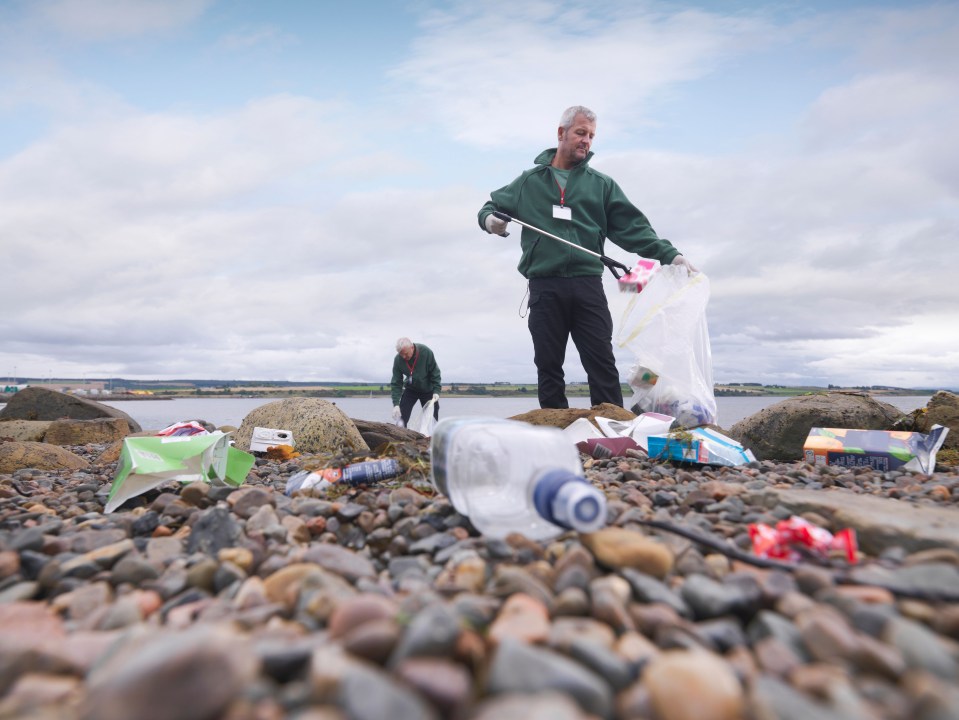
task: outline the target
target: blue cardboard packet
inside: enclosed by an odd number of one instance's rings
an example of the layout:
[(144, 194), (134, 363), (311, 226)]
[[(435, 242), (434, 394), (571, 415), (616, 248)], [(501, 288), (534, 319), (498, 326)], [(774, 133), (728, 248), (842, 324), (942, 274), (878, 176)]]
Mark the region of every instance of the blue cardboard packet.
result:
[(706, 465), (717, 465), (734, 466), (743, 465), (755, 461), (753, 453), (734, 440), (710, 428), (700, 427), (685, 431), (661, 435), (652, 435), (648, 437), (648, 454), (650, 459), (669, 460)]

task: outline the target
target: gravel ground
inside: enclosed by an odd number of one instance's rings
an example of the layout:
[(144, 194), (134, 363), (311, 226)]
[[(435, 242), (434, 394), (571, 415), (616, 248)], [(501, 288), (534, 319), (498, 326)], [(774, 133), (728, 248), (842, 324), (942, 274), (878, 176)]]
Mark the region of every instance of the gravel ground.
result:
[[(648, 718), (652, 720), (747, 718), (888, 718), (919, 720), (959, 718), (959, 475), (954, 467), (929, 476), (770, 463), (715, 469), (656, 464), (644, 458), (584, 459), (588, 479), (608, 496), (609, 527), (585, 537), (570, 532), (543, 544), (513, 534), (502, 541), (485, 538), (428, 485), (428, 452), (422, 443), (395, 447), (407, 473), (394, 482), (315, 496), (284, 496), (285, 479), (302, 468), (319, 466), (325, 458), (307, 455), (284, 461), (260, 460), (237, 491), (198, 483), (154, 489), (105, 516), (102, 511), (115, 469), (111, 464), (88, 472), (21, 470), (0, 480), (0, 718), (176, 719), (497, 718)], [(853, 523), (862, 545), (855, 566), (836, 553), (759, 566), (748, 530), (752, 523), (774, 524), (797, 514), (834, 534)], [(105, 447), (91, 445), (67, 448), (93, 461)], [(817, 498), (847, 504), (848, 512), (815, 503)]]

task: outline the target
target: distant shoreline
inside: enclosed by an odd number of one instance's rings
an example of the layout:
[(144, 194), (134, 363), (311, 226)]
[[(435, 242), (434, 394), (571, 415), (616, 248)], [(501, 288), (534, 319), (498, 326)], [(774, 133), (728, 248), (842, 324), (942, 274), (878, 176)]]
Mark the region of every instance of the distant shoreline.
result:
[[(390, 398), (390, 388), (381, 384), (370, 385), (352, 384), (345, 387), (328, 385), (265, 387), (219, 387), (215, 389), (191, 388), (164, 388), (149, 392), (97, 394), (76, 393), (79, 397), (100, 402), (173, 400), (179, 398), (243, 398), (282, 399), (292, 397), (345, 398)], [(894, 396), (931, 396), (937, 391), (924, 389), (890, 388), (787, 386), (737, 385), (715, 385), (714, 390), (715, 397), (791, 397), (832, 392), (859, 393), (879, 398)], [(442, 396), (467, 398), (537, 398), (536, 385), (472, 384), (458, 383), (443, 387)], [(567, 397), (589, 397), (589, 391), (586, 383), (567, 385)], [(0, 403), (9, 402), (14, 393), (0, 394)], [(624, 384), (624, 396), (630, 395), (633, 390)]]
[[(390, 392), (342, 392), (304, 391), (288, 390), (276, 392), (213, 393), (209, 392), (183, 393), (172, 395), (131, 396), (127, 395), (92, 396), (88, 398), (103, 401), (150, 400), (170, 400), (178, 398), (247, 398), (280, 399), (292, 397), (353, 398), (390, 398)], [(870, 392), (847, 389), (823, 389), (818, 391), (800, 390), (782, 392), (732, 392), (720, 390), (713, 391), (716, 397), (792, 397), (829, 392), (863, 393), (878, 398), (896, 396), (933, 396), (933, 391), (904, 390), (897, 392)], [(445, 391), (442, 395), (448, 397), (471, 398), (537, 398), (536, 392), (502, 392), (470, 393)], [(567, 397), (589, 397), (588, 390), (580, 392), (567, 390)], [(624, 396), (628, 396), (632, 391), (628, 387), (624, 391)]]

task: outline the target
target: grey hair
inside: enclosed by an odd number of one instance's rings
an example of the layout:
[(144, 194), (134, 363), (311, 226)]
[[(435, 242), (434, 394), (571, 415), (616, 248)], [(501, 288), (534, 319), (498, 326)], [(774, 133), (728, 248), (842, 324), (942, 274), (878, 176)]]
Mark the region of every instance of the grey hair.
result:
[(402, 337), (397, 340), (396, 344), (396, 348), (397, 352), (398, 352), (406, 348), (413, 348), (413, 343), (408, 337)]
[(584, 106), (572, 106), (566, 109), (561, 116), (560, 125), (564, 130), (568, 130), (573, 123), (577, 115), (581, 115), (585, 117), (587, 121), (595, 123), (597, 119), (595, 113)]

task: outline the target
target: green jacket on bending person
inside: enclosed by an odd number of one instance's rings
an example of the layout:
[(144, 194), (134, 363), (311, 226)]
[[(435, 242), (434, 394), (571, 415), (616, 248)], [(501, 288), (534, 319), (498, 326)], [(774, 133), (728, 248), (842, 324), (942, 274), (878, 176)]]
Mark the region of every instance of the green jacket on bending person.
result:
[[(415, 344), (405, 337), (399, 339), (396, 344), (397, 354), (394, 359), (391, 386), (391, 398), (394, 406), (393, 413), (394, 422), (401, 420), (404, 426), (408, 423), (413, 407), (418, 400), (422, 406), (431, 400), (438, 400), (441, 389), (441, 374), (433, 353), (430, 348), (423, 344)], [(434, 417), (438, 419), (438, 401), (434, 407)]]
[[(535, 159), (536, 166), (524, 172), (509, 184), (493, 192), (478, 213), (478, 224), (486, 231), (486, 219), (495, 209), (601, 255), (606, 237), (628, 252), (669, 264), (680, 252), (668, 241), (658, 236), (643, 213), (630, 202), (614, 179), (588, 166), (593, 154), (590, 150), (584, 160), (569, 171), (565, 191), (561, 191), (553, 161), (558, 149), (552, 148), (541, 152)], [(517, 268), (524, 277), (571, 277), (603, 274), (604, 264), (595, 257), (523, 227), (521, 237), (522, 254)], [(571, 206), (571, 221), (554, 219), (553, 205)]]

